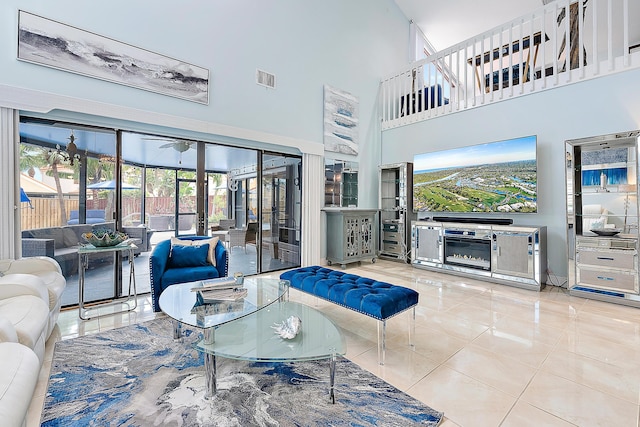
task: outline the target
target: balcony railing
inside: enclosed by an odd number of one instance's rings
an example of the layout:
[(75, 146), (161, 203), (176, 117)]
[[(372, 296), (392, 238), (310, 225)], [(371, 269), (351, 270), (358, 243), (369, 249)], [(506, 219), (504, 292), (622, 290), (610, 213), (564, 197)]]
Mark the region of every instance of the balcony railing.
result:
[(557, 0), (527, 15), (429, 56), (381, 80), (380, 91), (382, 126), (384, 130), (491, 103), (630, 69), (640, 67), (640, 50), (637, 39), (630, 45), (629, 16), (629, 0)]

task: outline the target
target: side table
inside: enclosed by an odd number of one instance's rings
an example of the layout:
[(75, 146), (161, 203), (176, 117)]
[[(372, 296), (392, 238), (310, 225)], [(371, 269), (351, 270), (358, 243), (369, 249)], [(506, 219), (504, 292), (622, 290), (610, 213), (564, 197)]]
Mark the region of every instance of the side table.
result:
[[(131, 311), (137, 307), (137, 292), (135, 279), (134, 260), (134, 252), (137, 246), (130, 242), (124, 242), (117, 245), (108, 247), (96, 247), (90, 244), (83, 246), (78, 249), (78, 274), (79, 296), (78, 311), (79, 309), (79, 318), (83, 320), (114, 314)], [(95, 305), (90, 308), (85, 307), (84, 295), (85, 285), (85, 272), (88, 267), (89, 259), (89, 255), (97, 253), (104, 253), (106, 252), (128, 252), (128, 260), (130, 269), (129, 276), (129, 287), (126, 299)], [(117, 305), (119, 304), (125, 304), (127, 308), (116, 312), (99, 315), (89, 316), (89, 312), (97, 308), (112, 305)], [(114, 274), (114, 290), (117, 278)], [(133, 307), (130, 302), (133, 296)]]

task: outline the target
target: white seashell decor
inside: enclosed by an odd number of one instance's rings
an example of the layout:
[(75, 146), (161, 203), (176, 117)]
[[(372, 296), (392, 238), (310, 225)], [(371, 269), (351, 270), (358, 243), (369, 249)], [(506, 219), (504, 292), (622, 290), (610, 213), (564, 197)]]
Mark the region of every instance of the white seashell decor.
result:
[(292, 315), (284, 321), (280, 323), (275, 323), (272, 327), (279, 336), (284, 339), (293, 339), (300, 331), (302, 322), (300, 318), (296, 316)]

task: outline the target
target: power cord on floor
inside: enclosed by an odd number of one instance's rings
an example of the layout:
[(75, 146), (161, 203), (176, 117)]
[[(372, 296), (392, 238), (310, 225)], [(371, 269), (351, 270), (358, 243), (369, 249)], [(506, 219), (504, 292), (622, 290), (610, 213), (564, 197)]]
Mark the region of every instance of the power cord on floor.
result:
[[(561, 284), (560, 280), (556, 274), (552, 271), (550, 267), (547, 267), (546, 274), (547, 272), (547, 283), (549, 283), (553, 286), (559, 287), (562, 288), (566, 288), (567, 283), (569, 279), (565, 279)], [(555, 284), (553, 279), (555, 279)], [(548, 264), (548, 259), (547, 262)]]

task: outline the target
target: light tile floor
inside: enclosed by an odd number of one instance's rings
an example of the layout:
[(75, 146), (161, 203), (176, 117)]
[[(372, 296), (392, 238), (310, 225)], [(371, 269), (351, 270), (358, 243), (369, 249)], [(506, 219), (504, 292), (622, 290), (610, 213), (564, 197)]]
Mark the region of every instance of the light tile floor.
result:
[[(348, 266), (346, 271), (416, 289), (420, 294), (420, 302), (416, 312), (416, 330), (415, 349), (408, 346), (408, 313), (388, 321), (386, 365), (377, 364), (376, 320), (292, 290), (291, 299), (315, 306), (333, 319), (346, 336), (349, 359), (430, 406), (446, 414), (442, 427), (463, 426), (621, 426), (638, 427), (640, 402), (640, 309), (569, 296), (565, 289), (547, 286), (542, 293), (418, 269), (395, 262), (379, 261), (374, 264)], [(150, 296), (141, 297), (137, 312), (110, 316), (84, 322), (79, 320), (75, 310), (62, 312), (56, 330), (47, 344), (46, 358), (28, 417), (28, 427), (39, 424), (55, 342), (152, 319), (162, 315), (151, 312)]]

